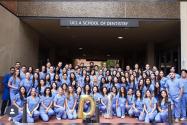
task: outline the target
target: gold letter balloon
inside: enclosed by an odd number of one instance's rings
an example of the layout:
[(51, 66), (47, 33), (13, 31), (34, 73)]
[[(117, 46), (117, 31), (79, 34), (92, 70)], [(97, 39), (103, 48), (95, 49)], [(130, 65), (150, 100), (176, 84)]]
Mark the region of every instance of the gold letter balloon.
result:
[[(78, 118), (83, 119), (84, 119), (88, 116), (92, 117), (94, 115), (96, 106), (94, 99), (93, 100), (92, 96), (88, 95), (82, 95), (80, 98), (79, 106), (78, 111)], [(90, 103), (90, 107), (91, 107), (89, 112), (83, 112), (84, 106), (84, 105), (86, 102), (87, 101), (91, 102)]]

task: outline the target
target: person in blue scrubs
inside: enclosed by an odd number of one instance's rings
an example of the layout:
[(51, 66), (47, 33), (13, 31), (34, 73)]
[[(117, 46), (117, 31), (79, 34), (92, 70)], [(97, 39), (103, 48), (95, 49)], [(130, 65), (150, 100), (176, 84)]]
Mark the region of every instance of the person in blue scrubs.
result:
[(161, 99), (160, 97), (158, 104), (157, 102), (158, 106), (158, 111), (159, 111), (155, 118), (155, 122), (160, 122), (158, 123), (163, 122), (161, 123), (167, 122), (168, 118), (168, 103), (170, 100), (172, 106), (173, 104), (173, 103), (170, 99), (169, 101), (168, 95), (166, 90), (162, 90), (161, 93)]
[(51, 83), (54, 79), (55, 75), (54, 71), (54, 67), (52, 66), (51, 65), (49, 71), (50, 77), (50, 81)]
[(128, 83), (123, 75), (121, 78), (121, 84), (120, 82), (121, 86), (121, 87), (125, 87), (126, 91), (128, 90)]
[(99, 90), (98, 86), (94, 86), (92, 92), (91, 96), (95, 99), (94, 100), (98, 106), (99, 111), (101, 108), (101, 102), (102, 96), (99, 92)]
[(66, 104), (66, 111), (68, 119), (72, 120), (70, 119), (76, 119), (77, 117), (76, 110), (77, 98), (76, 94), (75, 94), (72, 86), (69, 86), (68, 89), (68, 91), (65, 102)]
[(126, 100), (127, 98), (126, 111), (128, 114), (129, 110), (131, 110), (134, 102), (134, 100), (133, 89), (131, 88), (128, 89)]
[(9, 90), (8, 82), (10, 78), (11, 77), (12, 77), (15, 71), (15, 68), (13, 67), (10, 68), (10, 73), (6, 74), (3, 78), (3, 79), (2, 83), (4, 87), (2, 97), (1, 112), (1, 116), (3, 116), (5, 111), (5, 109), (8, 103), (9, 106), (11, 104)]
[(15, 122), (21, 122), (21, 121), (23, 114), (24, 102), (26, 101), (27, 95), (26, 90), (24, 86), (21, 86), (19, 89), (18, 95), (17, 93), (14, 97), (13, 104), (14, 105), (18, 108), (18, 115), (14, 117), (13, 118), (13, 122), (17, 123)]
[(181, 101), (181, 119), (180, 120), (184, 121), (185, 120), (186, 120), (187, 115), (186, 117), (187, 107), (186, 109), (187, 101), (187, 70), (182, 70), (181, 73), (180, 83), (183, 84), (184, 87), (183, 92), (182, 98)]
[(65, 109), (66, 111), (65, 102), (65, 98), (66, 98), (65, 94), (60, 86), (58, 89), (58, 93), (54, 98), (54, 112), (55, 110), (57, 120), (61, 120), (62, 118), (65, 119), (66, 117), (66, 113)]
[(19, 71), (20, 70), (16, 70), (12, 77), (10, 77), (8, 84), (10, 92), (10, 96), (11, 104), (13, 104), (13, 100), (15, 95), (18, 93), (21, 80), (20, 82)]
[(29, 74), (30, 72), (30, 80), (33, 80), (33, 76), (34, 70), (33, 72), (33, 67), (29, 66), (28, 69)]
[(68, 78), (67, 73), (63, 73), (61, 78), (61, 76), (60, 75), (61, 83), (66, 83), (68, 86), (70, 84), (70, 80)]
[(78, 109), (80, 98), (82, 94), (82, 87), (78, 86), (76, 91), (75, 91), (77, 96), (77, 100), (76, 109), (77, 111)]
[(63, 84), (62, 83), (58, 74), (55, 74), (53, 81), (50, 83), (55, 82), (56, 82), (58, 87), (59, 87)]
[(166, 85), (167, 90), (170, 98), (173, 102), (174, 106), (174, 112), (175, 122), (179, 122), (180, 117), (181, 113), (181, 100), (183, 92), (184, 85), (181, 83), (179, 79), (175, 78), (175, 73), (170, 73), (169, 76), (170, 78), (167, 80)]
[[(91, 84), (92, 90), (94, 86), (98, 86), (99, 82), (98, 84), (98, 77), (95, 75), (93, 78), (93, 82), (92, 80)], [(98, 89), (99, 89), (99, 88), (98, 87)]]
[(160, 89), (162, 90), (167, 88), (165, 88), (166, 84), (165, 86), (167, 79), (168, 78), (164, 77), (164, 72), (161, 70), (159, 73), (159, 75), (160, 79), (159, 77), (160, 83)]
[(102, 76), (101, 81), (99, 85), (101, 86), (99, 86), (102, 90), (103, 87), (107, 87), (108, 91), (110, 90), (111, 85), (106, 82), (106, 78), (104, 76), (103, 78)]
[(27, 122), (30, 123), (34, 123), (36, 119), (37, 120), (39, 118), (39, 114), (40, 114), (38, 110), (40, 102), (40, 98), (37, 96), (36, 95), (36, 90), (37, 89), (33, 88), (31, 90), (31, 97), (30, 95), (27, 99)]
[(158, 101), (161, 95), (160, 91), (161, 92), (160, 86), (160, 82), (158, 81), (156, 81), (154, 87), (154, 96)]
[(111, 93), (112, 93), (114, 97), (113, 96), (112, 102), (112, 106), (113, 116), (116, 116), (117, 115), (116, 110), (116, 101), (118, 97), (118, 92), (116, 86), (114, 86), (110, 89), (112, 89)]
[[(175, 78), (178, 79), (180, 79), (181, 76), (175, 72), (175, 67), (171, 67), (170, 72), (170, 73), (174, 73), (175, 74)], [(168, 74), (167, 76), (168, 80), (170, 78), (170, 74)]]
[(40, 116), (42, 120), (46, 122), (50, 120), (49, 119), (53, 114), (54, 116), (54, 112), (52, 108), (53, 100), (53, 99), (50, 87), (46, 87), (44, 91), (44, 95), (41, 97), (41, 103), (39, 111), (40, 111)]
[(130, 109), (128, 113), (130, 117), (131, 116), (134, 116), (138, 118), (139, 120), (140, 118), (140, 114), (144, 113), (143, 112), (144, 105), (142, 97), (142, 94), (140, 90), (136, 90), (135, 94), (135, 98), (131, 109)]
[(44, 91), (47, 86), (46, 85), (45, 81), (44, 81), (42, 78), (39, 82), (37, 90), (40, 97), (44, 95)]
[(45, 79), (46, 73), (47, 73), (46, 68), (44, 65), (41, 67), (41, 72), (39, 72), (40, 79)]
[[(120, 90), (120, 88), (121, 86), (117, 77), (114, 77), (114, 81), (113, 86), (114, 86), (118, 89), (116, 91)], [(110, 88), (112, 88), (111, 86)]]
[(68, 91), (68, 87), (66, 83), (63, 83), (61, 87), (62, 87), (64, 93), (66, 94)]
[(51, 87), (50, 86), (53, 99), (58, 93), (58, 89), (57, 84), (56, 82), (52, 82)]
[(151, 80), (148, 76), (145, 80), (145, 84), (143, 90), (144, 95), (146, 92), (146, 90), (150, 90), (153, 95), (154, 91), (154, 86), (155, 85), (151, 84)]
[(140, 91), (143, 98), (145, 94), (144, 91), (144, 80), (142, 79), (140, 79), (138, 84), (136, 90), (140, 90)]
[(108, 92), (107, 87), (103, 87), (101, 92), (102, 94), (101, 103), (101, 107), (100, 107), (102, 114), (102, 116), (104, 116), (107, 110), (108, 98)]
[(144, 105), (144, 113), (140, 114), (140, 116), (139, 120), (146, 122), (144, 123), (149, 123), (154, 121), (155, 117), (157, 114), (156, 106), (157, 102), (157, 101), (152, 95), (150, 90), (147, 90), (146, 93), (145, 97), (143, 101)]
[(21, 70), (20, 71), (20, 78), (21, 80), (25, 79), (27, 71), (27, 70), (26, 66), (22, 66)]
[(123, 118), (121, 119), (125, 118), (125, 114), (127, 102), (127, 98), (126, 100), (127, 96), (127, 93), (125, 87), (121, 87), (120, 92), (119, 90), (118, 100), (117, 98), (116, 103), (117, 117)]
[(32, 86), (32, 80), (30, 80), (30, 74), (31, 73), (27, 72), (25, 77), (26, 78), (22, 80), (20, 84), (20, 86), (24, 86), (26, 88), (27, 96), (30, 95), (31, 90)]
[(51, 80), (52, 82), (50, 74), (48, 72), (45, 77), (45, 82), (47, 87), (50, 87), (51, 85)]
[(128, 84), (128, 89), (132, 89), (134, 92), (136, 88), (136, 84), (135, 79), (133, 75), (130, 75), (129, 81)]
[[(90, 95), (91, 93), (91, 88), (89, 84), (86, 84), (84, 88), (84, 92), (83, 95)], [(84, 105), (84, 111), (87, 112), (89, 111), (90, 107), (90, 101), (86, 101), (86, 103)]]
[(94, 100), (99, 103), (102, 97), (103, 96), (99, 93), (99, 89), (98, 86), (94, 86), (92, 90), (91, 96), (93, 96)]
[(33, 88), (37, 89), (39, 82), (39, 73), (37, 73), (35, 72), (33, 76), (32, 83), (33, 84), (32, 87), (35, 87)]

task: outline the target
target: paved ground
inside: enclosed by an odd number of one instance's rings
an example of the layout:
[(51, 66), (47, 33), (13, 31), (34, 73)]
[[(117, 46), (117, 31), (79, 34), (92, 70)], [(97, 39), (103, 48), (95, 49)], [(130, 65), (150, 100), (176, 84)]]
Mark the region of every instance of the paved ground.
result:
[[(134, 118), (127, 117), (123, 119), (117, 118), (116, 117), (112, 119), (105, 119), (102, 117), (100, 117), (100, 123), (104, 123), (117, 124), (121, 123), (132, 124), (143, 124), (143, 122), (141, 122)], [(54, 117), (52, 117), (49, 122), (44, 122), (40, 120), (36, 121), (37, 125), (48, 125), (46, 124), (54, 125), (58, 125), (63, 123), (64, 124), (76, 124), (74, 123), (81, 124), (82, 122), (82, 120), (81, 119), (71, 120), (58, 120)], [(3, 125), (3, 124), (6, 125), (11, 125), (11, 122), (8, 121), (8, 116), (4, 116), (0, 118), (0, 125), (2, 124)], [(178, 125), (182, 124), (187, 125), (187, 121), (183, 122), (177, 123)], [(176, 123), (174, 124), (176, 125)]]

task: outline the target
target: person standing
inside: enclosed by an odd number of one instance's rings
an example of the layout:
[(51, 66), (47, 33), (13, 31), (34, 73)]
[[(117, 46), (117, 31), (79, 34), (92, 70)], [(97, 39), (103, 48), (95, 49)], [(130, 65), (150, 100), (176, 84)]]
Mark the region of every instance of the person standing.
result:
[(183, 86), (184, 88), (183, 84), (180, 83), (180, 80), (175, 77), (175, 72), (174, 74), (173, 72), (169, 74), (169, 77), (171, 77), (167, 80), (166, 85), (167, 90), (169, 94), (170, 99), (171, 97), (171, 101), (173, 101), (174, 105), (173, 103), (174, 107), (174, 112), (175, 122), (179, 122), (179, 120), (181, 112), (181, 100), (183, 92)]
[(186, 120), (186, 114), (187, 110), (186, 106), (187, 102), (187, 70), (182, 70), (181, 73), (180, 83), (184, 85), (183, 96), (182, 94), (181, 105), (181, 119), (179, 120), (183, 121)]
[[(7, 105), (7, 104), (10, 105), (10, 98), (9, 91), (8, 82), (10, 78), (11, 76), (12, 78), (13, 73), (14, 75), (15, 69), (16, 68), (12, 67), (10, 68), (10, 72), (3, 77), (3, 79), (2, 83), (4, 87), (2, 97), (1, 113), (1, 116), (3, 116), (5, 111), (5, 109)], [(9, 102), (9, 104), (7, 103)]]

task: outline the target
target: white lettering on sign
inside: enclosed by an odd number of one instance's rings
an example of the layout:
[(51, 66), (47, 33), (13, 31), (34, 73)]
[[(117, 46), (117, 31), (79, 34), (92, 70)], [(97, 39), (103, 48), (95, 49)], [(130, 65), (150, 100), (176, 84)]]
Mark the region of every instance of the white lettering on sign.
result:
[(91, 21), (87, 20), (82, 22), (84, 23), (82, 24), (87, 25), (99, 25), (98, 21)]
[(107, 25), (108, 26), (127, 26), (128, 24), (128, 22), (109, 22), (108, 20)]
[(92, 18), (94, 19), (90, 18), (64, 18), (60, 20), (60, 25), (63, 26), (95, 26), (110, 27), (138, 27), (139, 25), (139, 24), (138, 20), (128, 19), (98, 19)]

